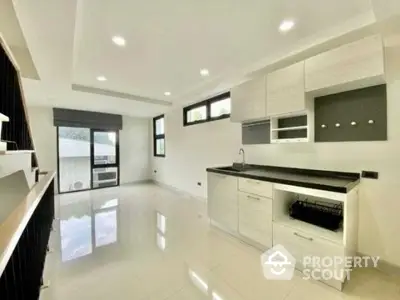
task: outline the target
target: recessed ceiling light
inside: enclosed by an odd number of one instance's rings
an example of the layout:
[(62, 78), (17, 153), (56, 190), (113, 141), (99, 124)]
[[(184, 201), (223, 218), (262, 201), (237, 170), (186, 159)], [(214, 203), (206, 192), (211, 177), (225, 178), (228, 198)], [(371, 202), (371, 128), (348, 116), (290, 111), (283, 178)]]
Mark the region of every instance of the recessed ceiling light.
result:
[(118, 46), (122, 47), (126, 45), (126, 40), (121, 36), (113, 36), (112, 39), (113, 43), (117, 45)]
[(209, 70), (207, 69), (201, 69), (200, 72), (201, 76), (208, 76), (209, 74)]
[(290, 30), (294, 27), (295, 23), (293, 20), (283, 20), (280, 25), (279, 28), (280, 31), (282, 32), (286, 32)]
[(96, 79), (99, 81), (105, 81), (108, 79), (104, 76), (98, 76)]
[(171, 94), (171, 92), (165, 92), (164, 95), (166, 96), (170, 96)]

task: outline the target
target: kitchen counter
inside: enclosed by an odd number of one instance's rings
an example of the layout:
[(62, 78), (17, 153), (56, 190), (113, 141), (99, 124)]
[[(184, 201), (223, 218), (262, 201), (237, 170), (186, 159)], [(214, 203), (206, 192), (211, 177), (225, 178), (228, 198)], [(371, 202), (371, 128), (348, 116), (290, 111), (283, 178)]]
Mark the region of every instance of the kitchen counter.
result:
[(303, 187), (328, 191), (342, 193), (347, 193), (359, 183), (360, 177), (359, 173), (338, 172), (318, 170), (270, 166), (258, 165), (246, 165), (246, 169), (242, 171), (236, 171), (230, 166), (206, 168), (207, 172), (211, 172), (216, 173), (258, 180), (284, 184)]

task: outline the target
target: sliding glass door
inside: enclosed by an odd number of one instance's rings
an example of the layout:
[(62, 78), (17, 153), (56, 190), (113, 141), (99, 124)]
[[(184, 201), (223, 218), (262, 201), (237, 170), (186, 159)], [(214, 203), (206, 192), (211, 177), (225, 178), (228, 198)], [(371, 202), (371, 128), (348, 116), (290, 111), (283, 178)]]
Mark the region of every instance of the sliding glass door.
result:
[(119, 170), (118, 141), (118, 131), (92, 130), (91, 132), (93, 144), (92, 145), (91, 167), (92, 177), (92, 188), (97, 188), (115, 186), (119, 184)]
[(58, 172), (59, 192), (63, 193), (93, 189), (119, 185), (119, 156), (118, 131), (71, 127), (58, 127)]
[(91, 177), (90, 168), (91, 162), (90, 158), (91, 156), (90, 129), (86, 128), (64, 127), (58, 127), (58, 172), (59, 192), (62, 193), (73, 191), (87, 190), (91, 188)]

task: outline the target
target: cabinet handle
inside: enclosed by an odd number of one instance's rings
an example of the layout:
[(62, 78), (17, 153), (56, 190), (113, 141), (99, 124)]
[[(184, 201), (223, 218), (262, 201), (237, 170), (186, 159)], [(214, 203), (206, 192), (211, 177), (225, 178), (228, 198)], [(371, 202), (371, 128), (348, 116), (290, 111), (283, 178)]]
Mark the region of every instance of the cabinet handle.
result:
[(214, 175), (218, 177), (223, 178), (227, 177), (227, 175), (217, 174), (215, 173)]
[(311, 241), (313, 241), (313, 238), (309, 237), (306, 237), (296, 232), (293, 233), (293, 234), (298, 237)]
[(255, 184), (260, 184), (260, 182), (259, 181), (247, 180), (248, 183)]
[(252, 199), (259, 201), (260, 201), (260, 198), (252, 196), (247, 196), (247, 198)]

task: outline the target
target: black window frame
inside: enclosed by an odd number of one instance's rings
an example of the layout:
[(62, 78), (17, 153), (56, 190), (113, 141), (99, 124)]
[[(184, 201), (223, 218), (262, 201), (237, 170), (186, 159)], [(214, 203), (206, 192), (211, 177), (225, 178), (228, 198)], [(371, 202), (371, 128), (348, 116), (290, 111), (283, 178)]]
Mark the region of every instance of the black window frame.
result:
[[(89, 129), (90, 133), (90, 188), (86, 189), (75, 190), (69, 191), (61, 191), (61, 186), (60, 161), (60, 148), (59, 141), (60, 137), (59, 135), (60, 127), (69, 127), (67, 126), (56, 126), (57, 144), (57, 186), (59, 194), (66, 194), (100, 189), (109, 188), (120, 186), (120, 140), (119, 133), (120, 133), (118, 129), (109, 129), (111, 130), (82, 127), (81, 128)], [(110, 131), (116, 131), (116, 142), (115, 146), (116, 150), (116, 159), (115, 163), (103, 164), (95, 164), (94, 141), (94, 132), (108, 132)], [(93, 170), (97, 168), (117, 168), (117, 185), (93, 187)]]
[[(156, 157), (165, 157), (166, 150), (165, 143), (165, 116), (164, 114), (153, 118), (153, 156)], [(160, 119), (164, 119), (164, 133), (162, 134), (157, 134), (156, 131), (156, 121)], [(164, 139), (164, 154), (157, 154), (157, 146), (156, 141), (159, 139)]]
[[(230, 118), (231, 113), (227, 114), (225, 114), (215, 117), (211, 117), (211, 104), (229, 98), (231, 98), (230, 92), (227, 92), (214, 97), (213, 97), (197, 103), (187, 106), (183, 108), (183, 126), (190, 126), (192, 125), (205, 123), (209, 122), (223, 119)], [(190, 122), (188, 122), (187, 117), (187, 112), (191, 110), (202, 106), (206, 106), (206, 118), (207, 119)]]

